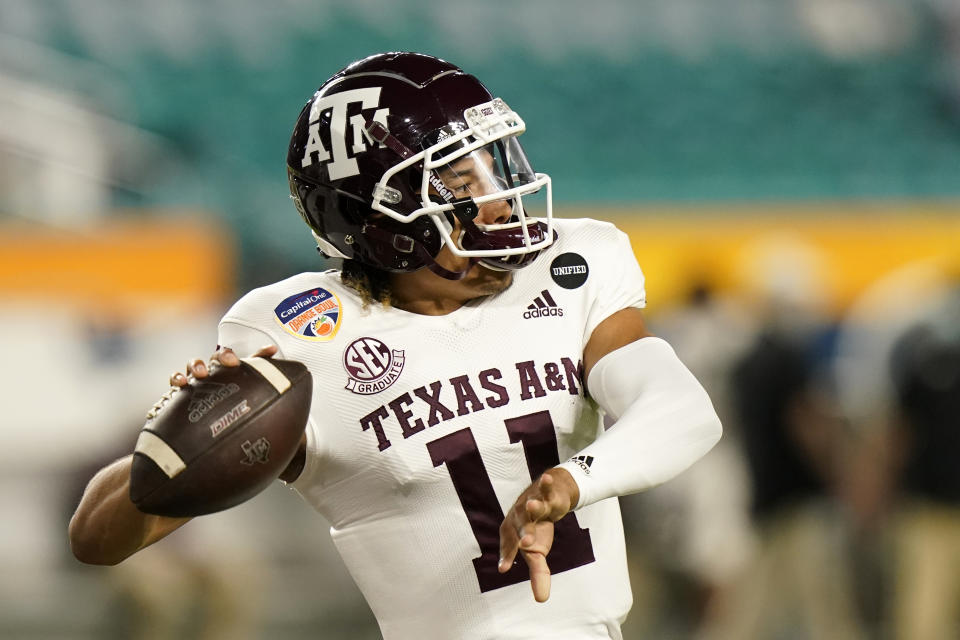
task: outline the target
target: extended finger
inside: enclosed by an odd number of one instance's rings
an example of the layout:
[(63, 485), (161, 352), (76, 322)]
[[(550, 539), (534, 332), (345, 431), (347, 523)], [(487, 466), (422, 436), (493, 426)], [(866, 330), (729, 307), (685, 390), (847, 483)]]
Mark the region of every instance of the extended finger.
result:
[(544, 554), (533, 552), (523, 552), (524, 559), (528, 565), (533, 593), (534, 597), (537, 602), (546, 602), (550, 595), (551, 583), (551, 574)]
[(547, 521), (536, 524), (530, 522), (521, 529), (521, 538), (519, 542), (519, 550), (522, 552), (531, 552), (547, 555), (552, 547), (554, 531), (552, 522)]
[(535, 526), (533, 522), (524, 524), (520, 529), (518, 545), (521, 550), (530, 550), (536, 541)]
[(519, 538), (515, 527), (505, 519), (500, 528), (500, 552), (498, 566), (498, 571), (503, 574), (510, 569), (514, 562), (519, 546)]

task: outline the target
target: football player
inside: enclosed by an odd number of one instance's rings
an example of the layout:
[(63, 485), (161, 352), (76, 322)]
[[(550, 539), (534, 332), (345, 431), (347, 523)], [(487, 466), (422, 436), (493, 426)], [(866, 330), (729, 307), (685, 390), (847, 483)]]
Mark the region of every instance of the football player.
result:
[[(553, 219), (550, 177), (533, 171), (518, 140), (526, 124), (508, 105), (455, 65), (420, 53), (387, 53), (356, 61), (323, 83), (303, 108), (291, 138), (287, 161), (291, 197), (325, 256), (342, 260), (341, 269), (300, 274), (248, 293), (226, 313), (219, 328), (218, 364), (234, 367), (239, 356), (276, 354), (308, 364), (314, 379), (313, 405), (300, 452), (281, 477), (330, 522), (333, 540), (378, 620), (384, 638), (617, 638), (631, 602), (618, 497), (665, 482), (692, 464), (718, 441), (722, 429), (708, 396), (667, 343), (647, 332), (641, 311), (645, 303), (644, 279), (625, 235), (607, 222)], [(163, 537), (187, 520), (140, 514), (127, 498), (129, 457), (103, 469), (92, 481), (70, 525), (71, 544), (78, 559), (112, 564)], [(185, 375), (206, 378), (210, 365), (196, 359)], [(178, 372), (170, 383), (182, 387), (188, 378)], [(604, 431), (603, 415), (615, 422)]]

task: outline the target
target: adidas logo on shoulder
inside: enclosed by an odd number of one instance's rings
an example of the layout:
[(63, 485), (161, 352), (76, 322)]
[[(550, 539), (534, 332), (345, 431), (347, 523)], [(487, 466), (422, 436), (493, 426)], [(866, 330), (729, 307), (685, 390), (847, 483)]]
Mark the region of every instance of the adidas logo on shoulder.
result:
[(563, 317), (563, 309), (559, 307), (550, 294), (548, 290), (543, 290), (527, 308), (523, 315), (524, 319), (547, 317), (552, 316), (559, 317)]
[(570, 461), (578, 465), (588, 476), (590, 473), (590, 468), (594, 459), (593, 456), (585, 456), (581, 455), (570, 458)]

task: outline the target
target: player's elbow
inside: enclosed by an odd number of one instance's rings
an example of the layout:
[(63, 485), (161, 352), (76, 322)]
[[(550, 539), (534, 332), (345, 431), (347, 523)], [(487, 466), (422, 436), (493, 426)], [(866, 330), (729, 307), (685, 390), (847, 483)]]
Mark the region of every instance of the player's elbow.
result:
[(71, 518), (68, 528), (68, 536), (70, 549), (75, 558), (79, 561), (88, 564), (111, 564), (102, 561), (103, 559), (99, 553), (92, 537), (85, 532), (82, 523), (82, 519), (76, 514)]
[(707, 446), (705, 453), (714, 447), (718, 443), (722, 436), (723, 430), (722, 424), (718, 415), (711, 409), (711, 414), (706, 417), (702, 430), (704, 435), (704, 441)]
[(708, 396), (701, 388), (690, 400), (688, 431), (688, 439), (693, 443), (692, 452), (697, 460), (708, 452), (721, 440), (723, 430), (721, 421)]
[(86, 519), (79, 514), (74, 514), (68, 526), (68, 536), (70, 549), (75, 558), (82, 563), (94, 565), (116, 565), (126, 558), (129, 554), (116, 551), (104, 544), (104, 537), (93, 531)]
[(71, 537), (70, 542), (70, 549), (76, 559), (85, 564), (105, 566), (110, 566), (117, 565), (126, 558), (128, 554), (111, 553), (101, 547), (82, 540)]
[(719, 441), (722, 435), (723, 430), (721, 421), (706, 391), (701, 388), (701, 392), (699, 401), (701, 414), (701, 422), (700, 429), (705, 438), (710, 441), (711, 447)]

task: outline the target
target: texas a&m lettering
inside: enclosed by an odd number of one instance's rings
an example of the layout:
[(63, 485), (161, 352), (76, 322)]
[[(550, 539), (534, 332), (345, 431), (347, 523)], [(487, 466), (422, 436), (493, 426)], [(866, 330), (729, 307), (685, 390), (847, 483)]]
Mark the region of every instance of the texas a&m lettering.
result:
[(489, 408), (498, 408), (515, 400), (524, 401), (545, 396), (549, 393), (560, 392), (576, 395), (581, 393), (583, 367), (581, 362), (574, 363), (571, 358), (563, 357), (560, 361), (538, 364), (531, 360), (515, 363), (513, 372), (503, 372), (498, 368), (486, 369), (472, 376), (467, 374), (455, 376), (445, 380), (438, 380), (403, 393), (358, 420), (363, 431), (371, 431), (375, 435), (378, 449), (382, 452), (391, 446), (390, 437), (398, 433), (405, 439), (441, 423)]

